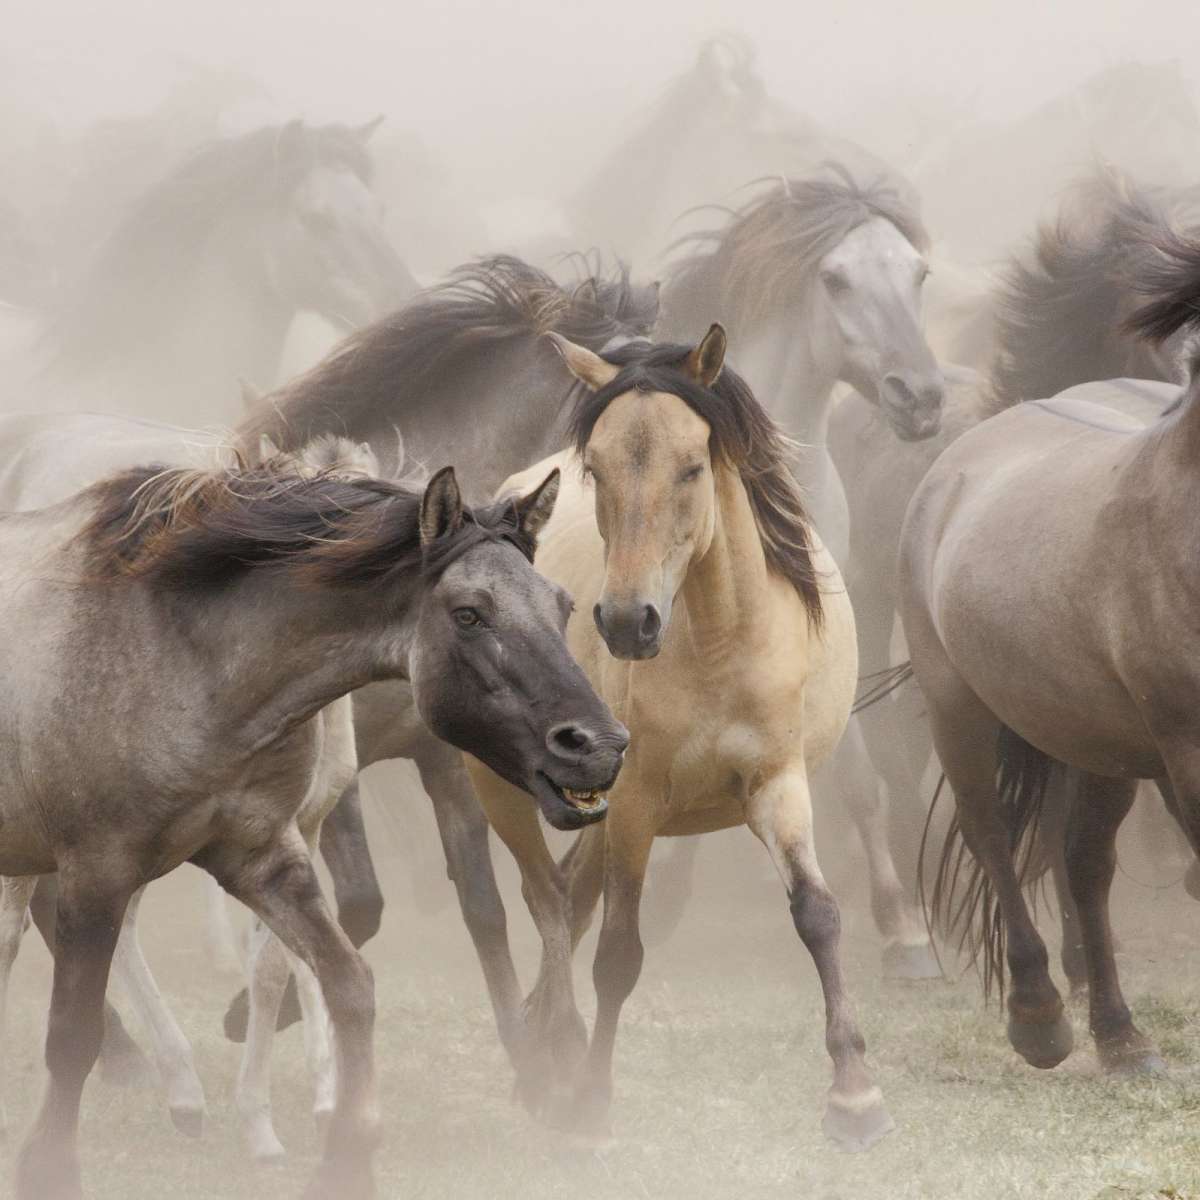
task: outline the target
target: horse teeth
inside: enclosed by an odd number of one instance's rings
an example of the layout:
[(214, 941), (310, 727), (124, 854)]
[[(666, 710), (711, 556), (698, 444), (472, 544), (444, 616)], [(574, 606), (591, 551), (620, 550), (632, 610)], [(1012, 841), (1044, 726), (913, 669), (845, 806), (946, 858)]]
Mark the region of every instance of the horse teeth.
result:
[(568, 788), (564, 788), (563, 793), (571, 802), (582, 808), (591, 809), (599, 806), (604, 798), (603, 793), (594, 790), (583, 792)]

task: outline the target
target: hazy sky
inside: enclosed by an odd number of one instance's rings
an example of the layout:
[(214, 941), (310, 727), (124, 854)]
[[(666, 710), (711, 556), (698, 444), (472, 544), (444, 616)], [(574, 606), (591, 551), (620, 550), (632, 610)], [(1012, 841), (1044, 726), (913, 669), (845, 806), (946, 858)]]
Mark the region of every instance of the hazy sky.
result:
[(1112, 0), (872, 0), (867, 3), (686, 0), (522, 0), (515, 4), (494, 0), (272, 0), (89, 0), (85, 3), (9, 3), (0, 44), (0, 85), (71, 123), (149, 105), (161, 96), (175, 59), (235, 67), (262, 80), (283, 110), (319, 117), (367, 117), (379, 111), (415, 123), (429, 139), (451, 152), (478, 144), (495, 153), (539, 135), (568, 136), (566, 113), (578, 120), (582, 135), (598, 136), (656, 93), (662, 78), (686, 66), (704, 35), (738, 26), (758, 44), (760, 70), (775, 94), (824, 121), (843, 121), (861, 131), (888, 93), (927, 94), (946, 100), (948, 113), (969, 105), (982, 116), (1006, 116), (1020, 111), (1093, 70), (1124, 58), (1195, 58), (1200, 48), (1200, 23), (1191, 4)]

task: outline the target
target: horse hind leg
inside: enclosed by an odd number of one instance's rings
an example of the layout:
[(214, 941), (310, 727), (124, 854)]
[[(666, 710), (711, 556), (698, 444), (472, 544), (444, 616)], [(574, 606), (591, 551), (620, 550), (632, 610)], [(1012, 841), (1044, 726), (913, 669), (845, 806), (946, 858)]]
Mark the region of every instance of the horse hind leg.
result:
[(218, 973), (238, 977), (244, 975), (244, 968), (239, 951), (238, 941), (230, 915), (227, 895), (207, 873), (202, 873), (201, 880), (204, 896), (204, 947), (209, 966)]
[(887, 796), (870, 765), (859, 720), (853, 716), (822, 778), (831, 773), (842, 803), (848, 808), (855, 823), (867, 858), (872, 913), (877, 928), (884, 939), (883, 974), (888, 979), (915, 981), (941, 978), (942, 974), (923, 921), (900, 880), (890, 846)]
[(8, 1123), (5, 1103), (6, 1085), (9, 1077), (7, 1047), (7, 1004), (10, 978), (27, 922), (29, 901), (37, 882), (37, 876), (22, 877), (4, 877), (0, 882), (0, 1139), (7, 1137)]
[(191, 1047), (164, 1001), (142, 952), (137, 929), (137, 918), (144, 887), (133, 895), (126, 910), (111, 969), (122, 985), (142, 1024), (151, 1034), (153, 1059), (166, 1094), (171, 1120), (180, 1132), (192, 1137), (201, 1136), (207, 1109), (203, 1088), (195, 1069)]
[(782, 773), (766, 781), (747, 801), (747, 821), (752, 831), (766, 846), (787, 890), (794, 925), (817, 970), (825, 1002), (825, 1040), (833, 1065), (833, 1080), (823, 1125), (826, 1134), (846, 1150), (866, 1150), (894, 1129), (895, 1125), (865, 1064), (865, 1044), (842, 974), (840, 956), (840, 911), (819, 867), (814, 846), (811, 799), (806, 773), (802, 768)]
[(1071, 891), (1076, 904), (1087, 965), (1089, 992), (1089, 1023), (1102, 1066), (1111, 1073), (1164, 1075), (1167, 1067), (1151, 1042), (1136, 1028), (1122, 994), (1115, 959), (1109, 913), (1109, 893), (1116, 866), (1116, 835), (1133, 802), (1138, 784), (1133, 780), (1119, 780), (1086, 775), (1066, 820), (1065, 858)]
[(1042, 814), (1036, 833), (1039, 844), (1039, 857), (1048, 863), (1058, 908), (1061, 928), (1061, 964), (1068, 981), (1072, 1001), (1086, 996), (1088, 989), (1088, 971), (1079, 912), (1070, 884), (1066, 856), (1066, 821), (1077, 791), (1079, 773), (1059, 767), (1055, 769), (1048, 780)]
[[(950, 666), (940, 651), (927, 651), (921, 664), (914, 650), (914, 664), (928, 702), (935, 747), (954, 797), (963, 840), (988, 882), (999, 911), (999, 928), (1010, 973), (1008, 1037), (1012, 1046), (1033, 1066), (1049, 1070), (1065, 1059), (1073, 1048), (1073, 1034), (1059, 994), (1050, 977), (1048, 953), (1031, 917), (1013, 859), (1009, 829), (1003, 816), (997, 784), (997, 744), (1002, 729), (998, 720)], [(998, 944), (982, 949), (993, 971), (1001, 967)], [(975, 890), (980, 906), (991, 905), (987, 889)], [(954, 844), (949, 840), (943, 854), (943, 869), (948, 863)]]

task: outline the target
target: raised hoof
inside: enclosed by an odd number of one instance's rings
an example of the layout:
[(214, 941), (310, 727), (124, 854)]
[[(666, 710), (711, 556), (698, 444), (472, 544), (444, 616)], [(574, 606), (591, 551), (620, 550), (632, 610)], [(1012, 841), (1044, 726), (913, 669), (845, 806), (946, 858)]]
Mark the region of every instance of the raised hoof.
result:
[(1061, 1010), (1056, 1018), (1047, 1022), (1036, 1022), (1021, 1020), (1011, 1015), (1008, 1024), (1008, 1038), (1013, 1048), (1033, 1067), (1045, 1070), (1058, 1066), (1072, 1052), (1074, 1041), (1072, 1027)]
[[(244, 988), (235, 995), (228, 1008), (223, 1021), (224, 1032), (227, 1040), (239, 1044), (245, 1043), (247, 1035), (249, 1012), (248, 990)], [(277, 1031), (282, 1031), (303, 1019), (294, 977), (290, 975), (281, 1003), (276, 1027)]]
[(908, 946), (897, 942), (884, 948), (882, 959), (884, 979), (888, 980), (901, 981), (923, 981), (941, 979), (944, 975), (929, 942)]
[(868, 1150), (894, 1130), (895, 1124), (883, 1101), (881, 1093), (876, 1089), (857, 1099), (844, 1100), (831, 1096), (822, 1123), (823, 1133), (844, 1151), (857, 1153)]
[(206, 1113), (204, 1109), (177, 1107), (172, 1107), (170, 1111), (171, 1120), (178, 1132), (190, 1138), (199, 1139), (203, 1134)]

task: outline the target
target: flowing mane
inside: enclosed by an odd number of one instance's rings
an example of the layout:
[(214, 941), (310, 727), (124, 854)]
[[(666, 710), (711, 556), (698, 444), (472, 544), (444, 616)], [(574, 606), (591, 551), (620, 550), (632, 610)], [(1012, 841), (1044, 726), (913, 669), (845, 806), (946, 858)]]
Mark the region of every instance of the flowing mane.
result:
[(997, 402), (1002, 405), (1051, 396), (1078, 382), (1126, 376), (1167, 380), (1162, 362), (1134, 341), (1119, 336), (1131, 304), (1154, 269), (1153, 245), (1170, 236), (1172, 219), (1196, 199), (1190, 193), (1140, 189), (1118, 173), (1109, 170), (1075, 187), (1070, 201), (1055, 223), (1039, 228), (1030, 258), (1015, 258), (1003, 275), (996, 302), (996, 353), (990, 377)]
[(691, 298), (704, 297), (710, 308), (712, 295), (722, 296), (722, 318), (736, 340), (748, 324), (789, 307), (815, 278), (819, 262), (854, 229), (875, 217), (888, 221), (916, 248), (924, 253), (930, 241), (919, 216), (898, 185), (884, 179), (862, 187), (840, 163), (829, 162), (824, 174), (805, 178), (762, 180), (769, 187), (738, 210), (725, 210), (729, 218), (721, 228), (689, 234), (671, 247), (691, 250), (669, 270), (665, 287), (664, 308), (673, 328), (689, 321), (685, 310)]
[(267, 219), (276, 205), (317, 165), (346, 166), (367, 183), (371, 176), (371, 159), (363, 142), (347, 125), (315, 127), (295, 121), (204, 145), (170, 171), (140, 197), (109, 236), (79, 280), (63, 288), (68, 300), (44, 333), (48, 352), (83, 365), (111, 350), (111, 343), (148, 338), (177, 311), (185, 280), (204, 264), (215, 234), (240, 219)]
[(520, 530), (511, 500), (463, 512), (465, 519), (458, 531), (422, 548), (419, 533), (421, 493), (384, 480), (348, 476), (340, 466), (298, 474), (292, 465), (269, 462), (256, 468), (207, 471), (145, 467), (124, 472), (89, 489), (95, 512), (79, 534), (92, 573), (98, 578), (139, 578), (167, 590), (217, 589), (253, 571), (280, 570), (301, 586), (347, 587), (386, 584), (416, 570), (436, 576), (466, 551), (484, 541), (509, 541), (532, 562), (534, 542)]
[(737, 470), (745, 486), (769, 568), (790, 583), (801, 598), (811, 623), (819, 629), (823, 620), (819, 581), (813, 561), (808, 519), (789, 464), (788, 441), (742, 379), (726, 365), (711, 389), (702, 387), (682, 371), (683, 362), (692, 347), (682, 345), (633, 343), (604, 354), (606, 360), (623, 368), (611, 382), (594, 392), (582, 390), (572, 414), (571, 433), (577, 450), (582, 453), (600, 416), (615, 398), (633, 390), (676, 395), (710, 425), (710, 454)]
[(633, 285), (623, 265), (606, 277), (595, 271), (569, 292), (545, 273), (516, 257), (500, 255), (481, 259), (457, 268), (447, 281), (425, 291), (405, 307), (350, 337), (313, 369), (266, 398), (244, 427), (245, 437), (267, 432), (285, 447), (295, 446), (324, 431), (359, 438), (368, 436), (382, 416), (398, 424), (405, 411), (420, 405), (429, 386), (451, 369), (466, 371), (472, 362), (521, 341), (540, 347), (543, 333), (553, 331), (597, 351), (616, 336), (649, 334), (657, 317), (657, 290)]

